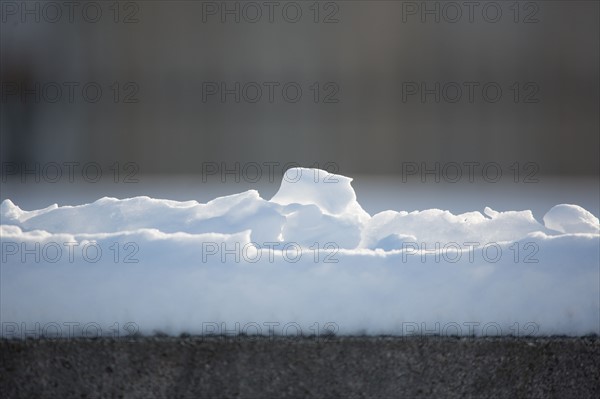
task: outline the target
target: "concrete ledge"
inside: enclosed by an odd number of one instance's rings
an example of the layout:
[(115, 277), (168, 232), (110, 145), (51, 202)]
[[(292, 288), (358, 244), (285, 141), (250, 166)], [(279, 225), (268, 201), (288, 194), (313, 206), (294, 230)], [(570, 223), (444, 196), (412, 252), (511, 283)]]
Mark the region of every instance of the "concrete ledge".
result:
[(0, 340), (0, 391), (3, 397), (123, 397), (127, 398), (176, 397), (494, 397), (521, 397), (600, 398), (600, 340), (596, 337), (572, 338), (443, 338), (341, 337), (313, 339), (267, 338), (146, 337), (132, 340), (84, 339), (54, 341), (46, 340)]

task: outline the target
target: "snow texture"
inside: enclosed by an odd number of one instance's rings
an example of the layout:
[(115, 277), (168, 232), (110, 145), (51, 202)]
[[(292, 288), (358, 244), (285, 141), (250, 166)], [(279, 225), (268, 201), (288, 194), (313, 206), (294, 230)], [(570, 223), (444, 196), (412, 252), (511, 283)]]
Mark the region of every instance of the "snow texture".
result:
[(599, 219), (578, 205), (556, 205), (538, 222), (529, 211), (498, 212), (489, 208), (457, 215), (438, 209), (409, 212), (385, 211), (372, 216), (361, 208), (349, 178), (316, 169), (295, 168), (288, 171), (276, 196), (266, 201), (254, 190), (215, 199), (205, 204), (194, 201), (181, 202), (143, 197), (125, 199), (105, 198), (80, 206), (54, 206), (27, 212), (7, 199), (0, 204), (2, 259), (0, 272), (2, 337), (22, 337), (38, 333), (65, 336), (67, 326), (73, 326), (73, 334), (90, 335), (90, 325), (108, 335), (127, 325), (146, 335), (159, 331), (175, 335), (183, 333), (313, 334), (327, 330), (338, 334), (543, 335), (556, 334), (579, 335), (599, 333), (600, 229)]

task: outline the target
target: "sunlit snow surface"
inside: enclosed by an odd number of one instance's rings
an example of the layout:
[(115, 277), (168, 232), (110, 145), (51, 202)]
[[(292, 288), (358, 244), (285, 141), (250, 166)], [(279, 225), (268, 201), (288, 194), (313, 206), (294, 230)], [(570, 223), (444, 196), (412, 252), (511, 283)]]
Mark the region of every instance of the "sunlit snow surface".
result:
[(352, 179), (318, 170), (300, 168), (287, 171), (279, 191), (271, 200), (265, 200), (254, 190), (201, 203), (194, 201), (180, 202), (142, 197), (126, 199), (103, 198), (84, 206), (55, 206), (26, 212), (7, 199), (1, 205), (2, 262), (0, 275), (2, 336), (22, 337), (23, 329), (35, 330), (36, 322), (55, 331), (57, 326), (99, 326), (105, 335), (131, 321), (141, 333), (200, 334), (209, 332), (286, 333), (299, 331), (308, 334), (330, 330), (340, 334), (433, 334), (484, 335), (583, 334), (600, 333), (600, 227), (598, 218), (577, 205), (556, 205), (538, 222), (529, 211), (497, 212), (489, 208), (458, 215), (435, 209), (407, 213), (387, 211), (371, 216), (362, 209), (351, 186)]

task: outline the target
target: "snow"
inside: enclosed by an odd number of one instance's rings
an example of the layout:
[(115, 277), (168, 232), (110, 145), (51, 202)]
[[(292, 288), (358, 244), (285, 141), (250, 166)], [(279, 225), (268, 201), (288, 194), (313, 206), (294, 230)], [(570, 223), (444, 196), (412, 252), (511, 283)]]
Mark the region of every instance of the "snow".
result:
[(576, 205), (566, 204), (562, 204), (553, 207), (543, 218), (545, 225), (550, 229), (552, 229), (562, 233), (591, 233), (596, 234), (600, 233), (599, 225), (599, 219), (586, 210)]
[(155, 332), (201, 334), (217, 330), (266, 334), (272, 329), (283, 335), (290, 325), (306, 334), (331, 330), (339, 334), (456, 334), (460, 335), (557, 334), (580, 335), (600, 332), (600, 252), (600, 225), (597, 217), (577, 205), (556, 205), (538, 222), (530, 211), (497, 212), (489, 208), (457, 215), (438, 209), (409, 212), (386, 211), (370, 216), (357, 201), (350, 178), (315, 169), (295, 168), (286, 172), (279, 191), (267, 201), (254, 190), (215, 199), (204, 204), (194, 201), (182, 202), (142, 197), (124, 199), (104, 198), (79, 206), (54, 206), (27, 212), (7, 199), (0, 206), (2, 253), (0, 274), (2, 337), (23, 337), (23, 331), (45, 331), (44, 326), (56, 327), (79, 326), (79, 334), (88, 335), (81, 326), (99, 326), (104, 334), (134, 322), (137, 331), (148, 334)]

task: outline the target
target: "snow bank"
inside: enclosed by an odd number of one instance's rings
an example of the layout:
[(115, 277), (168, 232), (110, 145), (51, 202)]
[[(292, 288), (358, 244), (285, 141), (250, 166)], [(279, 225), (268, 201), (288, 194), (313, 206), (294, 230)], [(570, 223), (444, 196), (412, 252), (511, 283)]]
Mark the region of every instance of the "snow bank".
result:
[(268, 202), (254, 190), (216, 199), (205, 204), (194, 201), (180, 202), (142, 197), (126, 199), (103, 198), (90, 204), (24, 211), (7, 199), (0, 205), (2, 253), (0, 274), (2, 335), (6, 337), (86, 335), (124, 335), (136, 332), (257, 334), (361, 334), (522, 335), (599, 333), (600, 234), (598, 218), (576, 205), (557, 205), (546, 214), (541, 225), (529, 211), (497, 212), (491, 209), (457, 215), (435, 209), (409, 213), (388, 211), (371, 216), (360, 207), (349, 178), (314, 169), (297, 168), (286, 172), (279, 192)]

